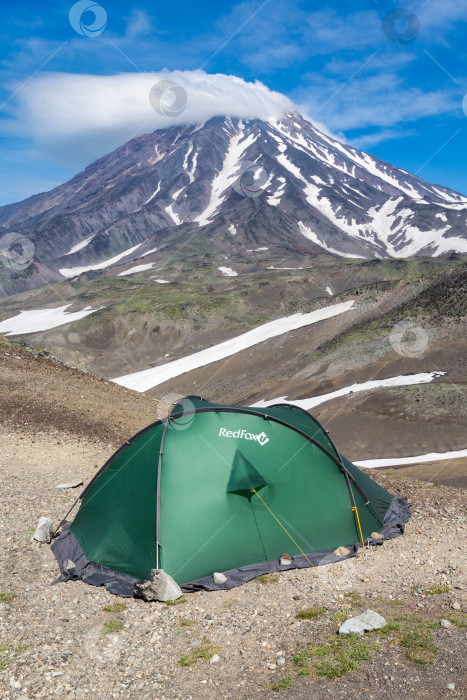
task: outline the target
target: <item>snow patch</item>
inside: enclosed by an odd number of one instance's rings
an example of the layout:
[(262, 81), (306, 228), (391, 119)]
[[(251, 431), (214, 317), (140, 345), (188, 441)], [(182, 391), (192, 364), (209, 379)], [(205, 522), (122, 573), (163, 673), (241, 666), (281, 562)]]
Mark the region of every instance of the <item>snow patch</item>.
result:
[(67, 304), (60, 307), (28, 310), (22, 311), (17, 315), (0, 322), (0, 332), (8, 336), (22, 334), (29, 334), (49, 330), (53, 328), (79, 320), (105, 307), (101, 306), (93, 309), (89, 305), (80, 311), (72, 312), (66, 312), (66, 309), (72, 304)]
[(252, 405), (258, 407), (266, 407), (278, 403), (291, 403), (304, 409), (308, 410), (328, 401), (353, 393), (385, 387), (406, 386), (424, 383), (429, 383), (438, 377), (446, 374), (446, 372), (438, 371), (433, 372), (410, 375), (403, 375), (380, 380), (371, 380), (357, 385), (357, 383), (339, 390), (318, 396), (306, 399), (295, 400), (292, 402), (288, 402), (285, 396), (270, 400), (262, 400)]
[(238, 273), (233, 270), (232, 268), (226, 267), (220, 266), (222, 267), (218, 267), (218, 269), (224, 276), (231, 277), (238, 276)]
[(116, 276), (125, 276), (151, 269), (155, 264), (156, 263), (148, 263), (146, 264), (142, 264), (132, 267), (127, 270), (120, 273)]
[(73, 246), (65, 255), (70, 255), (79, 251), (86, 247), (94, 237), (94, 234), (83, 241)]
[(112, 379), (118, 384), (140, 392), (146, 391), (171, 379), (203, 366), (226, 358), (269, 339), (335, 316), (351, 310), (354, 304), (354, 300), (345, 302), (322, 308), (306, 314), (299, 313), (267, 323), (229, 340), (191, 355), (160, 366), (154, 367), (138, 372)]
[(467, 449), (454, 451), (443, 453), (430, 453), (422, 455), (409, 457), (398, 457), (358, 461), (354, 462), (355, 465), (366, 468), (377, 468), (401, 465), (406, 465), (443, 460), (455, 459), (467, 457)]
[(298, 222), (299, 229), (302, 234), (307, 238), (330, 253), (341, 257), (348, 258), (361, 258), (362, 256), (357, 255), (343, 252), (335, 249), (327, 245), (324, 241), (320, 241), (315, 233), (313, 232), (301, 222)]
[(143, 243), (140, 243), (107, 260), (98, 263), (85, 266), (69, 268), (62, 268), (58, 270), (63, 277), (69, 278), (87, 271), (104, 269), (114, 264), (123, 258), (130, 255), (140, 247)]

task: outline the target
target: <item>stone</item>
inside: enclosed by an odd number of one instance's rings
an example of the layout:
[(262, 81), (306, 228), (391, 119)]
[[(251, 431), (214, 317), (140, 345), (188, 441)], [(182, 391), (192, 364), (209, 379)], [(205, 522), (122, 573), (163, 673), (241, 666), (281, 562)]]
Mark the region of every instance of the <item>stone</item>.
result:
[(293, 559), (292, 558), (288, 553), (282, 553), (280, 559), (280, 565), (283, 566), (289, 566), (293, 563)]
[(279, 657), (276, 662), (278, 666), (281, 666), (285, 664), (285, 658), (283, 657)]
[(70, 570), (74, 568), (76, 568), (76, 564), (71, 560), (69, 559), (65, 562), (64, 567), (65, 570)]
[(51, 519), (44, 517), (40, 517), (38, 523), (37, 527), (33, 535), (32, 539), (44, 543), (50, 543), (53, 535), (53, 523)]
[(218, 654), (214, 654), (211, 658), (209, 662), (211, 664), (218, 663), (220, 660), (220, 658)]
[(451, 690), (455, 690), (455, 685), (454, 683), (450, 683), (446, 685), (447, 689)]
[(268, 663), (267, 666), (267, 668), (271, 670), (275, 670), (277, 668), (277, 664), (275, 663)]
[(57, 489), (60, 489), (75, 488), (78, 486), (83, 484), (83, 480), (81, 479), (77, 478), (68, 483), (63, 483), (56, 486)]
[(214, 572), (213, 575), (213, 579), (214, 583), (220, 585), (226, 583), (227, 579), (227, 577), (222, 573), (218, 572)]
[(460, 605), (457, 601), (452, 604), (452, 608), (457, 611), (459, 611), (461, 610), (461, 606)]
[(370, 631), (376, 629), (380, 629), (386, 625), (386, 619), (371, 609), (368, 609), (356, 617), (350, 618), (343, 623), (339, 629), (339, 635), (357, 634), (361, 635), (366, 631)]
[(182, 596), (183, 592), (176, 582), (162, 569), (152, 569), (149, 580), (142, 580), (135, 583), (134, 590), (136, 595), (141, 597), (147, 601), (154, 601), (156, 600), (164, 602), (171, 600), (176, 600)]
[(341, 546), (334, 550), (333, 554), (337, 556), (346, 556), (351, 552), (345, 547)]
[(447, 620), (445, 619), (441, 619), (440, 621), (440, 625), (444, 628), (448, 628), (451, 627), (451, 623)]
[(384, 535), (378, 532), (372, 532), (370, 537), (375, 540), (382, 540), (384, 539)]

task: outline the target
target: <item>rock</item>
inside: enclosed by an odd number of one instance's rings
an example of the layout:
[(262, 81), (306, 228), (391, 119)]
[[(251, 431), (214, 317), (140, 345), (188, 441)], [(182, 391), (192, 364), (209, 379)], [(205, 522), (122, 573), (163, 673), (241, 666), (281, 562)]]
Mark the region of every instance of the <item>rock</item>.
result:
[(452, 608), (457, 611), (459, 611), (461, 610), (461, 606), (460, 605), (457, 601), (452, 604)]
[(279, 666), (281, 666), (285, 664), (285, 658), (283, 657), (279, 657), (277, 660), (276, 664)]
[(441, 619), (440, 621), (440, 625), (444, 628), (448, 628), (451, 627), (451, 623), (447, 620), (445, 619)]
[(71, 560), (69, 559), (65, 562), (64, 567), (65, 570), (69, 570), (75, 568), (76, 568), (76, 564)]
[(37, 527), (33, 535), (32, 539), (41, 542), (46, 543), (50, 543), (53, 533), (53, 524), (51, 519), (44, 517), (40, 517), (38, 523)]
[(227, 578), (223, 573), (215, 572), (213, 574), (213, 582), (219, 585), (224, 584), (227, 580)]
[(280, 565), (283, 566), (287, 566), (292, 565), (293, 561), (292, 557), (288, 554), (286, 553), (282, 553), (280, 559)]
[(277, 664), (275, 663), (268, 663), (267, 666), (267, 668), (271, 670), (275, 670), (277, 668)]
[(63, 483), (56, 486), (57, 489), (60, 489), (75, 488), (78, 486), (83, 484), (83, 480), (77, 478), (68, 483)]
[(380, 629), (386, 625), (386, 619), (371, 609), (368, 609), (356, 617), (350, 618), (343, 623), (339, 629), (339, 635), (357, 634), (361, 635), (366, 631), (370, 631), (376, 629)]
[(214, 654), (211, 658), (209, 663), (211, 664), (218, 663), (220, 660), (220, 658), (218, 654)]
[(345, 547), (341, 546), (334, 550), (333, 554), (337, 556), (346, 556), (351, 552)]
[(153, 569), (151, 572), (150, 580), (144, 580), (136, 582), (134, 589), (136, 595), (141, 597), (147, 601), (153, 601), (157, 600), (163, 602), (180, 598), (183, 594), (182, 590), (174, 580), (162, 569)]
[(455, 685), (454, 683), (450, 683), (446, 685), (447, 689), (451, 690), (455, 690)]
[(372, 532), (370, 537), (375, 540), (382, 540), (384, 539), (384, 535), (378, 532)]

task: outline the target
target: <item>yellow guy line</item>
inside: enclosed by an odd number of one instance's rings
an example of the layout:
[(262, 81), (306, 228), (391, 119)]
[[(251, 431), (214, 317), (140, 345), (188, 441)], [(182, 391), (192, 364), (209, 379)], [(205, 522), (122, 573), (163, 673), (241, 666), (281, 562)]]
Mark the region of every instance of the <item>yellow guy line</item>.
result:
[[(312, 563), (303, 550), (298, 544), (280, 521), (255, 489), (251, 489), (251, 492), (258, 496), (260, 500), (287, 535), (305, 557), (312, 567), (316, 568), (316, 565)], [(365, 620), (360, 613), (353, 608), (352, 604), (348, 604), (348, 608), (355, 611), (358, 615), (372, 627), (374, 627), (370, 622)], [(348, 616), (348, 611), (345, 606), (344, 603), (339, 600), (339, 597), (337, 597), (338, 602), (340, 605), (343, 612)], [(327, 580), (326, 582), (333, 594), (338, 593), (333, 588), (331, 584)], [(358, 511), (356, 507), (351, 509), (356, 511), (359, 528), (361, 533), (360, 523), (358, 515)], [(363, 545), (363, 538), (362, 543)]]

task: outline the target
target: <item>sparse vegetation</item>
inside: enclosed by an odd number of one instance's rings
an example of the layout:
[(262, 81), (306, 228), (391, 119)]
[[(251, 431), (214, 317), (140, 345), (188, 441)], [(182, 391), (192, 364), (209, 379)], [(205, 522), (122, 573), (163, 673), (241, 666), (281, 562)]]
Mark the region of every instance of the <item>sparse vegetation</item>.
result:
[(174, 606), (186, 603), (187, 601), (185, 597), (186, 596), (181, 596), (181, 597), (175, 600), (170, 600), (166, 601), (166, 604), (169, 606)]
[(359, 607), (364, 605), (364, 601), (361, 593), (357, 591), (349, 591), (344, 594), (345, 598), (348, 599), (351, 605)]
[(103, 628), (103, 634), (116, 633), (122, 629), (123, 625), (122, 621), (116, 618), (113, 618), (104, 623)]
[(16, 598), (16, 594), (12, 592), (1, 592), (0, 595), (0, 602), (4, 603), (7, 602), (7, 603), (11, 602)]
[(322, 607), (314, 606), (310, 606), (298, 612), (295, 616), (298, 619), (304, 620), (311, 619), (316, 619), (322, 615), (326, 612), (326, 608)]
[(116, 602), (103, 607), (104, 612), (112, 613), (116, 613), (123, 612), (126, 608), (127, 607), (125, 603)]
[(279, 575), (277, 574), (264, 574), (257, 577), (256, 578), (257, 581), (264, 585), (275, 583), (277, 583), (279, 579)]
[(201, 645), (197, 647), (192, 651), (190, 653), (181, 655), (178, 662), (183, 667), (194, 665), (197, 661), (209, 661), (213, 655), (220, 651), (220, 647), (214, 645), (206, 636), (201, 640)]
[[(330, 636), (327, 642), (320, 646), (308, 645), (293, 657), (294, 665), (301, 667), (299, 675), (308, 675), (313, 672), (318, 676), (333, 679), (338, 678), (359, 667), (362, 661), (369, 659), (373, 651), (380, 648), (379, 643), (370, 641), (367, 639), (352, 635), (347, 637), (340, 637)], [(316, 657), (327, 657), (323, 660), (314, 660)], [(313, 660), (315, 661), (310, 668), (309, 663)]]
[(467, 614), (455, 611), (450, 611), (444, 614), (445, 619), (449, 621), (455, 626), (461, 628), (467, 628)]
[(284, 690), (288, 688), (292, 685), (293, 681), (294, 680), (290, 677), (284, 677), (273, 685), (272, 685), (271, 689), (274, 691), (279, 691)]
[(433, 640), (433, 630), (438, 626), (437, 622), (432, 621), (415, 616), (395, 616), (388, 624), (376, 633), (388, 637), (393, 637), (395, 642), (399, 644), (405, 649), (407, 657), (412, 661), (421, 665), (432, 664), (436, 652), (436, 647)]
[(425, 587), (420, 585), (421, 584), (417, 584), (412, 587), (413, 590), (416, 590), (424, 594), (429, 596), (438, 595), (450, 592), (450, 587), (446, 585), (437, 584), (433, 584), (429, 586)]

